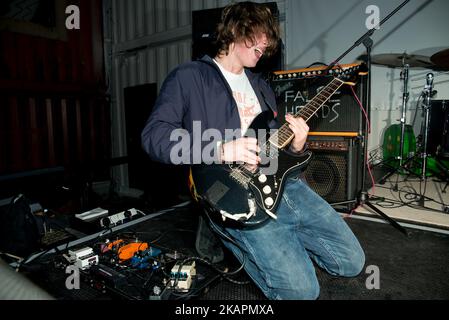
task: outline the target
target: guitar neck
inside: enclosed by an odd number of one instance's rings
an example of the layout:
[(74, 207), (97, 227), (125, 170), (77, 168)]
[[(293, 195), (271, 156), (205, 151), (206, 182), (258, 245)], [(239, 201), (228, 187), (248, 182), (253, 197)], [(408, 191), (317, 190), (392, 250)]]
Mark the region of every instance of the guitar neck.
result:
[[(337, 78), (335, 78), (300, 110), (294, 117), (302, 117), (307, 123), (316, 113), (329, 99), (345, 82)], [(269, 142), (273, 145), (280, 149), (286, 147), (294, 137), (294, 134), (286, 123), (274, 134), (270, 137)]]

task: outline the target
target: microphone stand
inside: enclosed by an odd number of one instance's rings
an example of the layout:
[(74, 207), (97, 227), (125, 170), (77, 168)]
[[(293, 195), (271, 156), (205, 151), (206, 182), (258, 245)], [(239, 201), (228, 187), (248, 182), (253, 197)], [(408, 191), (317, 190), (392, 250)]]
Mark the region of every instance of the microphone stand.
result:
[[(373, 45), (373, 41), (371, 38), (377, 28), (372, 28), (360, 38), (345, 52), (333, 62), (328, 67), (326, 70), (330, 70), (345, 56), (354, 49), (362, 44), (366, 47), (367, 53), (367, 57), (366, 61), (368, 73), (367, 85), (364, 91), (365, 105), (368, 116), (371, 110), (371, 70), (372, 66), (371, 59), (371, 53)], [(360, 197), (360, 204), (365, 205), (381, 216), (386, 220), (394, 227), (407, 236), (408, 236), (408, 232), (400, 224), (373, 205), (369, 199), (369, 195), (364, 191), (366, 179), (366, 167), (362, 171), (362, 189)], [(369, 130), (368, 121), (365, 121), (365, 130), (364, 153), (365, 163), (368, 167), (368, 140)], [(406, 0), (401, 4), (379, 23), (379, 28), (389, 19), (411, 0)]]

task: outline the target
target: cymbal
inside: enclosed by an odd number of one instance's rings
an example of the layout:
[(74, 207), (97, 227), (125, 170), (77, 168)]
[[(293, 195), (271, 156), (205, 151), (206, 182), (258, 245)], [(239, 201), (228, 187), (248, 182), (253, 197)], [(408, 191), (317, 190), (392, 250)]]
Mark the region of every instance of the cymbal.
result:
[(442, 70), (449, 70), (449, 49), (445, 49), (431, 56), (431, 61), (436, 65), (437, 69)]
[(374, 64), (381, 65), (394, 68), (398, 67), (401, 68), (408, 64), (412, 68), (427, 68), (432, 69), (436, 66), (430, 61), (429, 57), (420, 55), (411, 55), (404, 53), (398, 54), (380, 54), (372, 56), (372, 63)]

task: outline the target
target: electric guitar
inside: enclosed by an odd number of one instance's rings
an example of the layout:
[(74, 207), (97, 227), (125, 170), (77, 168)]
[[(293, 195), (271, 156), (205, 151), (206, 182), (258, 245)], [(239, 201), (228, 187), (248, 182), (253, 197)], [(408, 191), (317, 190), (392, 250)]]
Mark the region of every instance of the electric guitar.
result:
[[(199, 200), (203, 201), (216, 212), (220, 214), (223, 220), (230, 219), (242, 226), (251, 226), (260, 224), (271, 218), (277, 219), (276, 210), (282, 198), (282, 194), (286, 180), (295, 173), (297, 174), (306, 167), (313, 155), (309, 150), (299, 154), (294, 154), (288, 150), (290, 143), (294, 137), (294, 133), (290, 129), (287, 123), (269, 136), (268, 122), (273, 119), (272, 111), (267, 111), (258, 115), (252, 123), (248, 131), (255, 134), (261, 148), (259, 155), (263, 163), (257, 167), (241, 164), (226, 164), (196, 165), (191, 168), (190, 184), (193, 195)], [(356, 70), (361, 66), (353, 64), (351, 68), (343, 69), (327, 85), (294, 116), (303, 118), (307, 123), (315, 114), (343, 84), (355, 85), (354, 83), (342, 81), (343, 79), (354, 76)], [(263, 132), (262, 136), (258, 133)]]

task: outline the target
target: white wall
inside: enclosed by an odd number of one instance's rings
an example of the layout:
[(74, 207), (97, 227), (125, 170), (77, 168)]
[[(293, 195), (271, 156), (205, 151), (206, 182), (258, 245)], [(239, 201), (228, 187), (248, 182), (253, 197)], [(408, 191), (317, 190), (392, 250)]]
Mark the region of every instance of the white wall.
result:
[[(286, 0), (286, 63), (288, 69), (307, 66), (315, 62), (331, 63), (348, 49), (368, 30), (365, 25), (368, 15), (365, 11), (368, 5), (378, 5), (382, 20), (404, 1), (400, 0)], [(372, 55), (390, 53), (398, 53), (419, 54), (429, 56), (449, 46), (449, 0), (412, 0), (395, 15), (388, 20), (372, 37), (374, 44)], [(372, 132), (369, 136), (369, 151), (380, 148), (383, 140), (383, 133), (388, 126), (400, 122), (403, 91), (403, 83), (400, 79), (401, 70), (373, 65), (372, 76), (372, 86), (371, 115)], [(407, 124), (411, 123), (416, 111), (417, 100), (425, 84), (425, 77), (428, 72), (433, 72), (435, 76), (434, 85), (439, 94), (433, 99), (449, 99), (449, 75), (426, 69), (410, 69), (410, 99), (407, 105)], [(361, 45), (348, 54), (340, 63), (353, 63), (359, 55), (366, 52), (366, 48)], [(423, 120), (419, 111), (416, 118), (415, 135), (420, 133), (419, 129)]]

